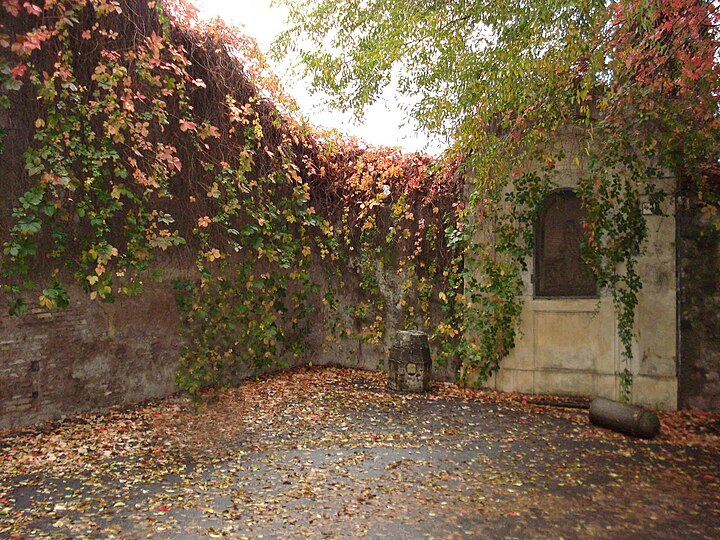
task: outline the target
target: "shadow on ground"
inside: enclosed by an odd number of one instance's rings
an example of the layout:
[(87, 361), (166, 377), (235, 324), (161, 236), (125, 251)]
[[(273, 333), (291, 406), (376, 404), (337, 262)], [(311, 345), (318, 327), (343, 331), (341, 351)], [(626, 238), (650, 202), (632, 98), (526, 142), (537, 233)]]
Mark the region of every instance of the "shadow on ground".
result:
[(428, 396), (406, 396), (385, 392), (383, 375), (340, 369), (297, 369), (222, 392), (215, 403), (193, 411), (190, 401), (180, 396), (134, 408), (78, 417), (22, 430), (0, 432), (0, 537), (17, 538), (380, 538), (720, 538), (720, 442), (717, 414), (663, 413), (664, 433), (655, 441), (635, 440), (588, 425), (586, 411), (530, 405), (523, 396), (466, 390), (439, 383)]

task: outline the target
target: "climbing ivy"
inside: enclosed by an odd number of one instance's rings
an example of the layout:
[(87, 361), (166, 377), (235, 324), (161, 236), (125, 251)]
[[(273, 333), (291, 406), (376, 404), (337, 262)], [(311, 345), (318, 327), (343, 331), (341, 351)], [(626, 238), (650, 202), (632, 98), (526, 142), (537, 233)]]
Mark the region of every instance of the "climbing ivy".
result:
[(460, 335), (455, 324), (462, 294), (458, 251), (449, 245), (448, 236), (461, 224), (456, 210), (461, 184), (455, 165), (443, 168), (429, 157), (368, 146), (311, 128), (293, 113), (294, 107), (265, 66), (254, 43), (221, 22), (203, 23), (192, 6), (179, 0), (160, 3), (137, 0), (61, 0), (41, 9), (31, 3), (4, 2), (3, 36), (16, 36), (1, 42), (10, 67), (7, 82), (26, 93), (9, 104), (33, 115), (31, 144), (24, 154), (27, 177), (12, 214), (13, 224), (3, 240), (2, 286), (16, 315), (28, 308), (28, 291), (40, 287), (39, 304), (49, 310), (68, 306), (67, 279), (74, 279), (94, 301), (113, 302), (121, 295), (140, 294), (145, 283), (158, 279), (165, 260), (159, 253), (172, 252), (174, 261), (189, 261), (173, 281), (183, 322), (184, 347), (177, 375), (180, 386), (198, 395), (205, 387), (232, 384), (244, 373), (305, 355), (305, 341), (323, 325), (328, 335), (322, 341), (359, 339), (375, 345), (384, 342), (388, 319), (401, 326), (430, 328), (442, 360), (451, 359)]
[[(647, 233), (641, 204), (657, 209), (662, 198), (659, 181), (671, 174), (680, 185), (699, 192), (705, 214), (717, 216), (717, 191), (710, 185), (720, 155), (718, 101), (718, 4), (702, 0), (581, 0), (497, 2), (430, 2), (419, 6), (406, 0), (360, 2), (356, 0), (286, 0), (292, 24), (276, 43), (277, 55), (296, 54), (315, 88), (327, 93), (331, 103), (360, 115), (391, 81), (416, 102), (411, 112), (418, 123), (430, 132), (450, 137), (454, 142), (450, 151), (460, 156), (473, 193), (466, 215), (465, 249), (468, 290), (477, 296), (468, 309), (463, 329), (466, 339), (483, 349), (480, 357), (465, 356), (468, 367), (478, 370), (481, 380), (498, 368), (496, 353), (505, 354), (514, 344), (522, 302), (518, 273), (531, 253), (531, 238), (541, 199), (549, 186), (546, 174), (538, 174), (563, 158), (576, 162), (579, 190), (587, 217), (584, 255), (599, 284), (612, 295), (617, 312), (618, 332), (627, 366), (619, 375), (625, 389), (629, 388), (635, 308), (642, 283), (635, 268)], [(570, 126), (575, 129), (568, 156), (555, 155)], [(495, 275), (508, 276), (508, 290), (499, 290)]]
[[(718, 158), (717, 12), (710, 3), (695, 0), (604, 2), (600, 1), (429, 3), (420, 9), (402, 0), (369, 3), (320, 1), (305, 7), (292, 5), (291, 16), (317, 49), (300, 53), (319, 86), (356, 111), (372, 101), (399, 61), (405, 61), (400, 90), (421, 95), (415, 111), (422, 126), (453, 137), (453, 147), (440, 159), (365, 145), (308, 127), (267, 67), (254, 42), (221, 22), (201, 22), (194, 7), (181, 0), (56, 0), (43, 5), (7, 0), (0, 29), (2, 106), (20, 107), (31, 117), (32, 142), (24, 154), (26, 175), (3, 240), (0, 280), (15, 315), (27, 309), (28, 290), (39, 290), (38, 302), (48, 310), (67, 306), (66, 283), (73, 278), (94, 301), (111, 302), (121, 295), (137, 294), (165, 263), (163, 251), (188, 264), (174, 284), (184, 323), (185, 346), (178, 373), (179, 384), (195, 394), (207, 386), (231, 384), (249, 365), (258, 368), (306, 353), (304, 345), (324, 325), (324, 341), (353, 340), (382, 344), (389, 325), (428, 330), (441, 362), (465, 365), (464, 375), (486, 379), (515, 344), (522, 305), (524, 271), (540, 206), (551, 189), (559, 160), (575, 159), (586, 220), (584, 258), (615, 303), (624, 356), (630, 361), (639, 281), (637, 262), (647, 233), (642, 204), (659, 211), (663, 196), (657, 180), (670, 173), (699, 188), (708, 214), (718, 207), (707, 187), (708, 169)], [(578, 130), (573, 155), (560, 155), (556, 141), (572, 123)], [(333, 28), (338, 41), (331, 54), (320, 46)], [(281, 42), (281, 53), (300, 47), (290, 32)], [(620, 375), (626, 389), (632, 377), (629, 368)]]

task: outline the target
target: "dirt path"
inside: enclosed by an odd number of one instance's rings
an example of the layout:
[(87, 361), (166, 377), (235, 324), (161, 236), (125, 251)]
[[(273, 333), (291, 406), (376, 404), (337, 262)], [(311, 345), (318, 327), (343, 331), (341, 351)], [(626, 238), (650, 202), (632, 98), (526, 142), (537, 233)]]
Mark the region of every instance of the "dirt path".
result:
[(664, 431), (656, 441), (636, 441), (589, 425), (586, 412), (528, 405), (522, 396), (463, 390), (439, 384), (429, 396), (403, 396), (385, 392), (382, 375), (335, 369), (293, 370), (222, 393), (217, 402), (194, 413), (183, 396), (103, 415), (88, 415), (20, 431), (0, 433), (0, 537), (17, 538), (403, 538), (720, 538), (720, 419), (719, 415), (680, 413), (662, 415)]

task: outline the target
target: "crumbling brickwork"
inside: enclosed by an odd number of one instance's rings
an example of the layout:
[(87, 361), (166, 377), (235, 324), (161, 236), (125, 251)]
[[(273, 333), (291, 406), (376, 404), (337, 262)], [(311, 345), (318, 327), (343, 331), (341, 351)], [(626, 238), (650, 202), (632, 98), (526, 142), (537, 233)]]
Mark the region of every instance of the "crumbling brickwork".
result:
[(4, 308), (0, 317), (0, 427), (7, 427), (113, 405), (137, 402), (145, 399), (163, 396), (175, 391), (174, 374), (181, 345), (178, 336), (179, 319), (171, 287), (165, 284), (149, 286), (141, 297), (124, 298), (109, 306), (90, 301), (79, 291), (72, 291), (72, 303), (66, 311), (55, 312), (35, 309), (19, 319), (9, 316)]

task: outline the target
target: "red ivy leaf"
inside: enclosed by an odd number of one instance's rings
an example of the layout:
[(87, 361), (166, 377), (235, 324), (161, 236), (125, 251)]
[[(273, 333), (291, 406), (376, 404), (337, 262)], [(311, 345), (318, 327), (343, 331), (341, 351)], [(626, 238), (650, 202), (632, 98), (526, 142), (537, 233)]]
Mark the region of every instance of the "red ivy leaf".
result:
[(189, 130), (195, 131), (196, 129), (196, 124), (193, 122), (184, 120), (180, 120), (179, 124), (181, 132), (185, 132)]
[(11, 75), (14, 77), (22, 77), (26, 71), (27, 70), (27, 66), (25, 64), (21, 63), (17, 65), (11, 70)]
[(42, 11), (42, 9), (38, 6), (29, 2), (25, 2), (23, 5), (28, 14), (37, 16), (41, 15)]

